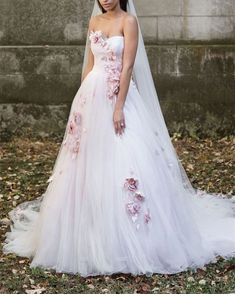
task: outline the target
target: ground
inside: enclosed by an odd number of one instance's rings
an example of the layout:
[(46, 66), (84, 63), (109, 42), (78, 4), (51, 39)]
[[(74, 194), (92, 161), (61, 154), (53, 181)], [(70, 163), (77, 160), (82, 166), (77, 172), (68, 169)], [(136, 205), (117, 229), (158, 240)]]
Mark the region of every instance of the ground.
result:
[[(228, 260), (218, 257), (217, 263), (206, 265), (204, 268), (173, 275), (162, 275), (156, 274), (151, 277), (126, 275), (102, 276), (94, 278), (83, 278), (78, 275), (71, 275), (29, 268), (29, 259), (18, 257), (13, 254), (1, 255), (2, 244), (0, 250), (0, 293), (4, 294), (13, 293), (26, 293), (30, 294), (51, 293), (67, 294), (72, 293), (158, 293), (170, 294), (183, 293), (189, 294), (208, 293), (230, 294), (235, 293), (235, 259)], [(42, 137), (28, 137), (14, 137), (0, 144), (0, 164), (1, 172), (0, 183), (1, 187), (0, 206), (1, 242), (3, 242), (5, 233), (9, 228), (8, 212), (19, 203), (36, 198), (44, 192), (47, 186), (46, 182), (51, 174), (53, 165), (61, 142), (61, 138)], [(194, 187), (203, 189), (209, 192), (220, 192), (235, 196), (234, 186), (233, 171), (235, 156), (235, 137), (227, 137), (215, 140), (209, 139), (202, 139), (182, 138), (176, 134), (172, 138), (173, 143)]]

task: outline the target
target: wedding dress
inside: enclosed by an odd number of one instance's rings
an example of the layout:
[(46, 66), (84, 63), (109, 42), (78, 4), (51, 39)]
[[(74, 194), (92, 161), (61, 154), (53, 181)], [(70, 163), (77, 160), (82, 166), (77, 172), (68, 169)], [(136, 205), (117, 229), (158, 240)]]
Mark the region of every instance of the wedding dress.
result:
[(10, 212), (12, 222), (11, 231), (7, 233), (3, 250), (6, 254), (12, 252), (31, 259), (30, 267), (40, 267), (55, 270), (59, 272), (78, 273), (83, 276), (118, 273), (146, 274), (161, 273), (172, 274), (192, 268), (198, 268), (215, 261), (218, 255), (228, 258), (235, 257), (235, 201), (192, 189), (187, 183), (186, 178), (179, 180), (179, 167), (177, 157), (169, 156), (169, 149), (160, 131), (152, 127), (148, 108), (132, 76), (124, 107), (126, 127), (123, 135), (119, 136), (115, 134), (112, 118), (119, 85), (124, 45), (124, 37), (120, 35), (106, 37), (102, 31), (90, 31), (89, 40), (94, 57), (94, 66), (83, 81), (73, 100), (64, 136), (46, 192), (39, 199), (22, 203)]

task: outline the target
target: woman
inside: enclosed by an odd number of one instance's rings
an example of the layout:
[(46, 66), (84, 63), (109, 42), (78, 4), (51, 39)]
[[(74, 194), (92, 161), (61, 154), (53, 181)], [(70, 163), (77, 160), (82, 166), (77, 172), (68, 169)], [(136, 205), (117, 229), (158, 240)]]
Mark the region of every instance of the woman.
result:
[(12, 231), (8, 232), (4, 249), (5, 253), (13, 252), (21, 256), (32, 258), (30, 266), (54, 269), (58, 272), (78, 273), (84, 276), (118, 273), (146, 274), (161, 273), (172, 274), (192, 268), (197, 268), (215, 260), (218, 255), (230, 258), (235, 256), (235, 230), (234, 201), (193, 189), (178, 159), (170, 140), (157, 98), (141, 34), (132, 0), (100, 0), (95, 2), (92, 18), (89, 24), (88, 37), (83, 68), (82, 83), (73, 101), (63, 141), (46, 192), (37, 200), (23, 203), (9, 213), (13, 222)]

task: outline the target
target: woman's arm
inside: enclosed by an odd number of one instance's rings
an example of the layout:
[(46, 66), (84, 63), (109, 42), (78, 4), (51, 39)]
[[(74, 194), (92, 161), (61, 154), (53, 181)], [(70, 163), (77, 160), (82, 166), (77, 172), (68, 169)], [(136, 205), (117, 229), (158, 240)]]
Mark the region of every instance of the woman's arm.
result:
[[(86, 66), (82, 75), (81, 82), (84, 80), (88, 73), (92, 70), (94, 63), (94, 56), (89, 46), (88, 56), (87, 58), (87, 62)], [(89, 22), (88, 34), (92, 29), (93, 31), (94, 23), (94, 17), (91, 17), (90, 21)]]
[(125, 43), (123, 55), (123, 65), (121, 74), (120, 79), (120, 89), (117, 98), (115, 106), (113, 118), (115, 130), (116, 134), (122, 134), (124, 130), (125, 126), (125, 122), (124, 118), (123, 109), (129, 87), (131, 77), (137, 50), (138, 42), (138, 26), (136, 18), (132, 15), (128, 15), (125, 19), (124, 23), (124, 27), (123, 29), (124, 33)]

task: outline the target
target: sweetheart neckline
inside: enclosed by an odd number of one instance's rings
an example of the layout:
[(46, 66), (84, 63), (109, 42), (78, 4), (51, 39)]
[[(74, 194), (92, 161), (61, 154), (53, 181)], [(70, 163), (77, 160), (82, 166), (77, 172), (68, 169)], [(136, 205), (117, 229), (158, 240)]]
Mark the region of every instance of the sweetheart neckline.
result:
[(103, 39), (108, 40), (115, 37), (119, 37), (124, 38), (124, 36), (122, 35), (114, 35), (109, 37), (105, 35), (102, 31), (103, 30), (94, 30), (96, 31), (92, 30), (89, 32), (92, 33), (101, 32), (102, 36)]

